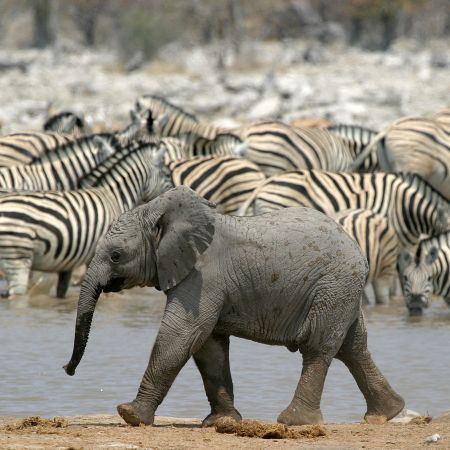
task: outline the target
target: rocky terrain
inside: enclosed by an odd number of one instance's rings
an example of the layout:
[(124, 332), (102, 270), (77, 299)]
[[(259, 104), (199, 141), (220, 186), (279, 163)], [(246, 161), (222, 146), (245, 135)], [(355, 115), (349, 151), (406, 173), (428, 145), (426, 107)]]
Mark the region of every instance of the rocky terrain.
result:
[(446, 41), (437, 42), (425, 49), (412, 42), (405, 41), (397, 44), (387, 53), (367, 52), (338, 45), (324, 46), (306, 41), (287, 41), (283, 42), (249, 43), (243, 46), (240, 55), (226, 59), (225, 68), (218, 70), (216, 62), (220, 48), (212, 47), (181, 48), (178, 44), (166, 46), (152, 62), (144, 63), (131, 54), (129, 64), (121, 65), (114, 54), (107, 52), (92, 52), (84, 49), (64, 47), (45, 50), (0, 50), (0, 133), (5, 134), (20, 130), (40, 128), (48, 113), (68, 109), (83, 113), (92, 127), (98, 129), (120, 126), (128, 120), (128, 112), (138, 95), (148, 93), (159, 94), (204, 118), (223, 125), (233, 125), (240, 122), (268, 118), (276, 118), (289, 121), (298, 118), (324, 117), (334, 122), (356, 123), (379, 129), (396, 118), (407, 115), (425, 115), (433, 113), (450, 105), (450, 47)]

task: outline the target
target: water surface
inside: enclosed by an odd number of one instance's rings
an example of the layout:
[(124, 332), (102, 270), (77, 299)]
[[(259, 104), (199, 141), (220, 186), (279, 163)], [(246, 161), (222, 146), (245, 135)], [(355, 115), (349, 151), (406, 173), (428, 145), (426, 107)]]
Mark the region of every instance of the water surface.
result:
[[(116, 404), (133, 399), (148, 361), (151, 348), (156, 336), (164, 306), (164, 296), (151, 289), (137, 289), (120, 294), (105, 295), (99, 300), (87, 349), (74, 377), (67, 376), (61, 368), (70, 358), (72, 350), (77, 298), (76, 290), (68, 299), (61, 300), (40, 296), (27, 301), (0, 301), (0, 415), (39, 415), (43, 416), (114, 413)], [(450, 310), (442, 301), (436, 300), (421, 319), (410, 319), (400, 301), (386, 307), (367, 307), (366, 312), (369, 334), (369, 347), (377, 364), (387, 377), (393, 387), (405, 398), (408, 408), (424, 414), (438, 415), (450, 407), (449, 365), (450, 359)], [(301, 356), (281, 347), (272, 347), (232, 337), (231, 346), (231, 366), (234, 383), (236, 406), (244, 417), (275, 420), (278, 414), (290, 401), (298, 381), (301, 369)], [(343, 363), (334, 360), (330, 368), (323, 395), (322, 406), (325, 419), (329, 421), (359, 421), (365, 412), (364, 399)], [(158, 411), (160, 415), (203, 418), (209, 411), (200, 376), (193, 362), (189, 361), (182, 370)]]

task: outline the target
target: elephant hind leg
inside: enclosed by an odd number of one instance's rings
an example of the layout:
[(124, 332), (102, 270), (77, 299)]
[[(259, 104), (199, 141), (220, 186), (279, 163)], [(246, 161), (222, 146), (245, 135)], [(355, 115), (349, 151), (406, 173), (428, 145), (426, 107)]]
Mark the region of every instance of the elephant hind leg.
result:
[(372, 359), (371, 355), (367, 348), (367, 334), (362, 313), (350, 328), (342, 346), (336, 357), (342, 361), (347, 366), (358, 385), (365, 398), (367, 405), (367, 409), (366, 416), (371, 415), (379, 415), (386, 416), (388, 420), (394, 417), (403, 409), (405, 404), (403, 398), (396, 393), (391, 387), (381, 372), (376, 366)]
[(324, 384), (330, 361), (318, 354), (313, 355), (309, 354), (303, 354), (303, 367), (301, 377), (299, 382), (293, 399), (290, 404), (278, 417), (278, 422), (288, 425), (298, 425), (323, 423), (323, 419), (320, 407), (320, 403)]
[(217, 335), (212, 334), (203, 345), (193, 356), (202, 377), (207, 397), (211, 407), (211, 413), (203, 420), (202, 427), (212, 426), (221, 417), (228, 416), (233, 418), (239, 422), (242, 418), (240, 414), (234, 407), (234, 398), (232, 381), (229, 362), (229, 336)]

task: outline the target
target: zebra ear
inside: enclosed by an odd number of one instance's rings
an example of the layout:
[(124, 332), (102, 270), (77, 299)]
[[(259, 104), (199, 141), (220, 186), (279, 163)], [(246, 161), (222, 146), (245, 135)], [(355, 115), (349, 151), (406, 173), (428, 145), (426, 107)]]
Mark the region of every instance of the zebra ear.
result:
[(426, 257), (426, 263), (427, 265), (431, 265), (437, 260), (439, 251), (437, 247), (433, 246), (434, 247), (431, 247)]
[(403, 274), (404, 270), (412, 263), (413, 259), (413, 257), (410, 252), (406, 251), (403, 251), (398, 259), (397, 265), (397, 269), (400, 274)]
[(163, 292), (174, 287), (184, 280), (193, 269), (199, 257), (206, 251), (213, 239), (215, 228), (215, 215), (212, 209), (213, 205), (186, 186), (180, 186), (161, 195), (157, 199), (162, 205), (162, 213), (156, 223), (158, 237), (156, 244), (156, 262), (159, 285)]

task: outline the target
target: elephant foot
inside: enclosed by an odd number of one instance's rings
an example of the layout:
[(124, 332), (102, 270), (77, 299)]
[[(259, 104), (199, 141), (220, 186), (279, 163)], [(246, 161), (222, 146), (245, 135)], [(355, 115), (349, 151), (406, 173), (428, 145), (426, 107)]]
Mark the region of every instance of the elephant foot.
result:
[(224, 417), (230, 417), (238, 422), (242, 420), (242, 417), (240, 413), (234, 408), (232, 410), (222, 413), (212, 413), (207, 416), (202, 422), (202, 427), (209, 427), (215, 425), (216, 421), (221, 418)]
[(281, 412), (277, 419), (278, 422), (287, 425), (299, 425), (316, 424), (323, 423), (323, 417), (320, 408), (316, 409), (312, 409), (302, 405), (294, 405), (290, 404), (285, 410)]
[(396, 416), (404, 409), (405, 405), (403, 398), (394, 392), (388, 396), (378, 397), (376, 402), (371, 403), (373, 404), (368, 404), (368, 409), (364, 417), (371, 416), (385, 416), (389, 420)]
[(138, 426), (142, 424), (147, 425), (152, 425), (154, 421), (154, 412), (149, 411), (141, 405), (134, 401), (133, 402), (121, 404), (117, 406), (117, 410), (119, 414), (127, 424), (134, 426)]

